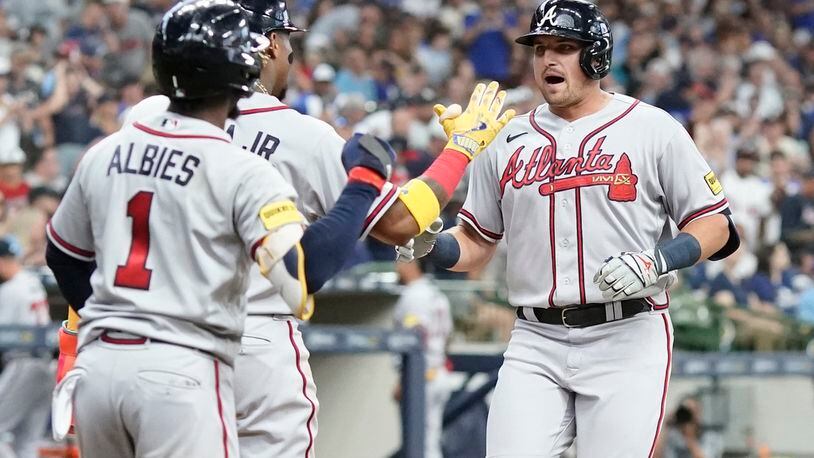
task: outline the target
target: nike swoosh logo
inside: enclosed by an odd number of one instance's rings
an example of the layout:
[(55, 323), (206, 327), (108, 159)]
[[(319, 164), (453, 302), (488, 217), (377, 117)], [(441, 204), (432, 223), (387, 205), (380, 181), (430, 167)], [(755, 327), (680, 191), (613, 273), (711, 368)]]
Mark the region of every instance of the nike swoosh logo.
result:
[(514, 135), (508, 135), (506, 138), (506, 142), (509, 143), (516, 139), (517, 138), (524, 135), (528, 133), (529, 132), (524, 132)]

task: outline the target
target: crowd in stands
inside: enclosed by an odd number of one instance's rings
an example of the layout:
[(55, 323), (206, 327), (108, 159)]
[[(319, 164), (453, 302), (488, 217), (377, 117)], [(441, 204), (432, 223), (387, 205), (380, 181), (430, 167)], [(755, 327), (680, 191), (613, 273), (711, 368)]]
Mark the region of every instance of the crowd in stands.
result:
[[(736, 255), (722, 262), (701, 264), (687, 274), (683, 286), (728, 308), (814, 321), (814, 47), (814, 0), (599, 0), (598, 4), (613, 24), (614, 47), (612, 72), (602, 83), (607, 90), (625, 93), (666, 110), (686, 126), (722, 183), (744, 243)], [(399, 153), (398, 181), (421, 174), (446, 141), (431, 112), (433, 103), (464, 103), (477, 80), (496, 79), (510, 91), (506, 102), (523, 114), (543, 101), (534, 86), (528, 50), (512, 41), (526, 29), (537, 0), (288, 0), (293, 22), (310, 30), (294, 36), (295, 58), (285, 102), (295, 109), (329, 122), (345, 137), (356, 131), (369, 131), (388, 140)], [(83, 152), (97, 140), (117, 130), (130, 107), (155, 91), (150, 64), (150, 46), (155, 25), (174, 0), (0, 0), (0, 235), (12, 234), (22, 246), (22, 262), (33, 268), (44, 266), (45, 227)], [(393, 250), (368, 244), (362, 258), (393, 259)], [(450, 226), (465, 195), (464, 185), (444, 216)]]

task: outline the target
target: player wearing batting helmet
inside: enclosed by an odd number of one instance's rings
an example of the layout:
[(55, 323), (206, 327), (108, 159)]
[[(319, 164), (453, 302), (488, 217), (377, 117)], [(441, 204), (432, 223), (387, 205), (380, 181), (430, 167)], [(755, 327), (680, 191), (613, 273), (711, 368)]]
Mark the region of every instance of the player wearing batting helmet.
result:
[[(386, 183), (375, 202), (370, 205), (361, 230), (335, 230), (309, 238), (309, 231), (322, 224), (340, 203), (337, 198), (352, 172), (347, 165), (357, 163), (358, 149), (348, 148), (344, 140), (327, 123), (298, 113), (281, 102), (286, 92), (289, 69), (294, 57), (289, 34), (304, 30), (292, 24), (284, 1), (241, 0), (252, 30), (266, 37), (271, 44), (261, 53), (262, 69), (255, 93), (239, 103), (240, 117), (226, 128), (235, 143), (247, 151), (270, 161), (299, 193), (297, 207), (312, 223), (302, 240), (305, 250), (313, 242), (330, 250), (336, 236), (363, 237), (369, 233), (381, 241), (392, 244), (405, 243), (435, 222), (441, 209), (449, 199), (471, 158), (487, 144), (513, 113), (500, 114), (505, 92), (497, 92), (497, 84), (476, 89), (469, 111), (460, 117), (453, 139), (432, 167), (421, 177), (409, 183), (401, 190)], [(295, 319), (277, 290), (258, 280), (256, 274), (250, 282), (248, 294), (248, 313), (242, 351), (236, 362), (236, 398), (240, 452), (243, 457), (292, 457), (313, 456), (317, 427), (318, 402), (308, 361), (309, 357)], [(165, 97), (152, 97), (136, 105), (128, 116), (126, 124), (162, 109), (168, 102)], [(324, 269), (337, 261), (331, 251), (325, 251), (318, 258), (322, 261), (309, 263), (309, 269)]]
[[(71, 417), (71, 399), (75, 397), (77, 428), (82, 456), (237, 456), (232, 367), (240, 348), (246, 310), (244, 297), (251, 265), (256, 263), (256, 277), (272, 286), (287, 316), (307, 317), (314, 310), (311, 296), (350, 256), (368, 210), (388, 180), (395, 154), (387, 145), (371, 136), (356, 136), (343, 147), (354, 157), (334, 212), (304, 230), (305, 218), (295, 206), (296, 191), (266, 159), (241, 152), (224, 129), (227, 116), (239, 117), (238, 100), (252, 94), (262, 67), (259, 53), (269, 46), (268, 39), (251, 31), (246, 12), (230, 0), (199, 0), (177, 4), (163, 19), (154, 38), (154, 72), (165, 103), (161, 109), (130, 124), (88, 151), (48, 229), (49, 243), (47, 259), (67, 299), (83, 314), (76, 368), (64, 375), (57, 392), (53, 423), (58, 437), (67, 431)], [(304, 263), (314, 252), (330, 258), (330, 262)], [(264, 136), (263, 149), (271, 146)]]
[(583, 0), (547, 0), (533, 14), (529, 32), (515, 41), (531, 49), (535, 81), (546, 102), (529, 113), (515, 117), (474, 163), (466, 202), (459, 214), (462, 224), (440, 234), (428, 258), (439, 265), (460, 272), (479, 268), (491, 259), (500, 240), (506, 239), (508, 300), (516, 309), (517, 318), (490, 407), (487, 430), (487, 456), (559, 456), (576, 441), (579, 457), (651, 457), (663, 419), (672, 352), (672, 327), (668, 312), (668, 290), (676, 271), (706, 259), (723, 259), (739, 246), (722, 187), (684, 128), (666, 112), (627, 96), (603, 91), (599, 81), (610, 72), (613, 42), (609, 23), (596, 6)]

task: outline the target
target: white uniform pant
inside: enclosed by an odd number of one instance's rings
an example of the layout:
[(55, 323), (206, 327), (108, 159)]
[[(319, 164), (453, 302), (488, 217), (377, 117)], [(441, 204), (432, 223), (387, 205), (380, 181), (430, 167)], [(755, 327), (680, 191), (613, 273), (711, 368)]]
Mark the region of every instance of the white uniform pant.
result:
[[(54, 372), (51, 367), (51, 361), (33, 357), (15, 357), (8, 362), (0, 375), (0, 433), (13, 433), (13, 448), (18, 458), (34, 458), (38, 456), (37, 446), (45, 437), (50, 411), (51, 392), (54, 386)], [(0, 450), (0, 457), (4, 456)]]
[(319, 406), (316, 395), (316, 388), (308, 360), (310, 355), (304, 344), (296, 320), (290, 316), (247, 316), (240, 353), (236, 361), (235, 378), (235, 388), (240, 455), (244, 458), (272, 457), (277, 458), (309, 458), (314, 456), (314, 443), (317, 432), (317, 415)]
[(581, 329), (517, 320), (506, 352), (490, 407), (487, 428), (487, 457), (559, 457), (576, 440), (578, 458), (646, 458), (652, 456), (656, 438), (663, 420), (672, 349), (672, 325), (666, 313), (642, 313), (628, 319)]
[(117, 458), (140, 457), (148, 458), (216, 457), (233, 458), (238, 456), (232, 383), (233, 369), (214, 357), (199, 351), (175, 345), (152, 342), (137, 344), (108, 343), (99, 339), (89, 344), (79, 353), (74, 370), (84, 371), (77, 383), (73, 398), (76, 431), (82, 458)]
[(443, 416), (445, 408), (451, 394), (451, 383), (449, 373), (445, 368), (440, 368), (433, 379), (427, 381), (425, 394), (426, 398), (425, 445), (425, 454), (424, 458), (443, 458), (442, 450), (443, 428)]

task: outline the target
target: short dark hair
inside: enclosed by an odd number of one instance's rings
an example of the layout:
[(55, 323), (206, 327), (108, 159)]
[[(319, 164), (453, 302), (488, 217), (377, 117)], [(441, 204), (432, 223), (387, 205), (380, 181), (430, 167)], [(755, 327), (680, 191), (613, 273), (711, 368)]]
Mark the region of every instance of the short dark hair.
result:
[(45, 186), (40, 186), (32, 188), (29, 192), (28, 197), (29, 206), (35, 202), (40, 198), (45, 197), (50, 197), (55, 199), (60, 200), (60, 194), (55, 190), (49, 187)]

